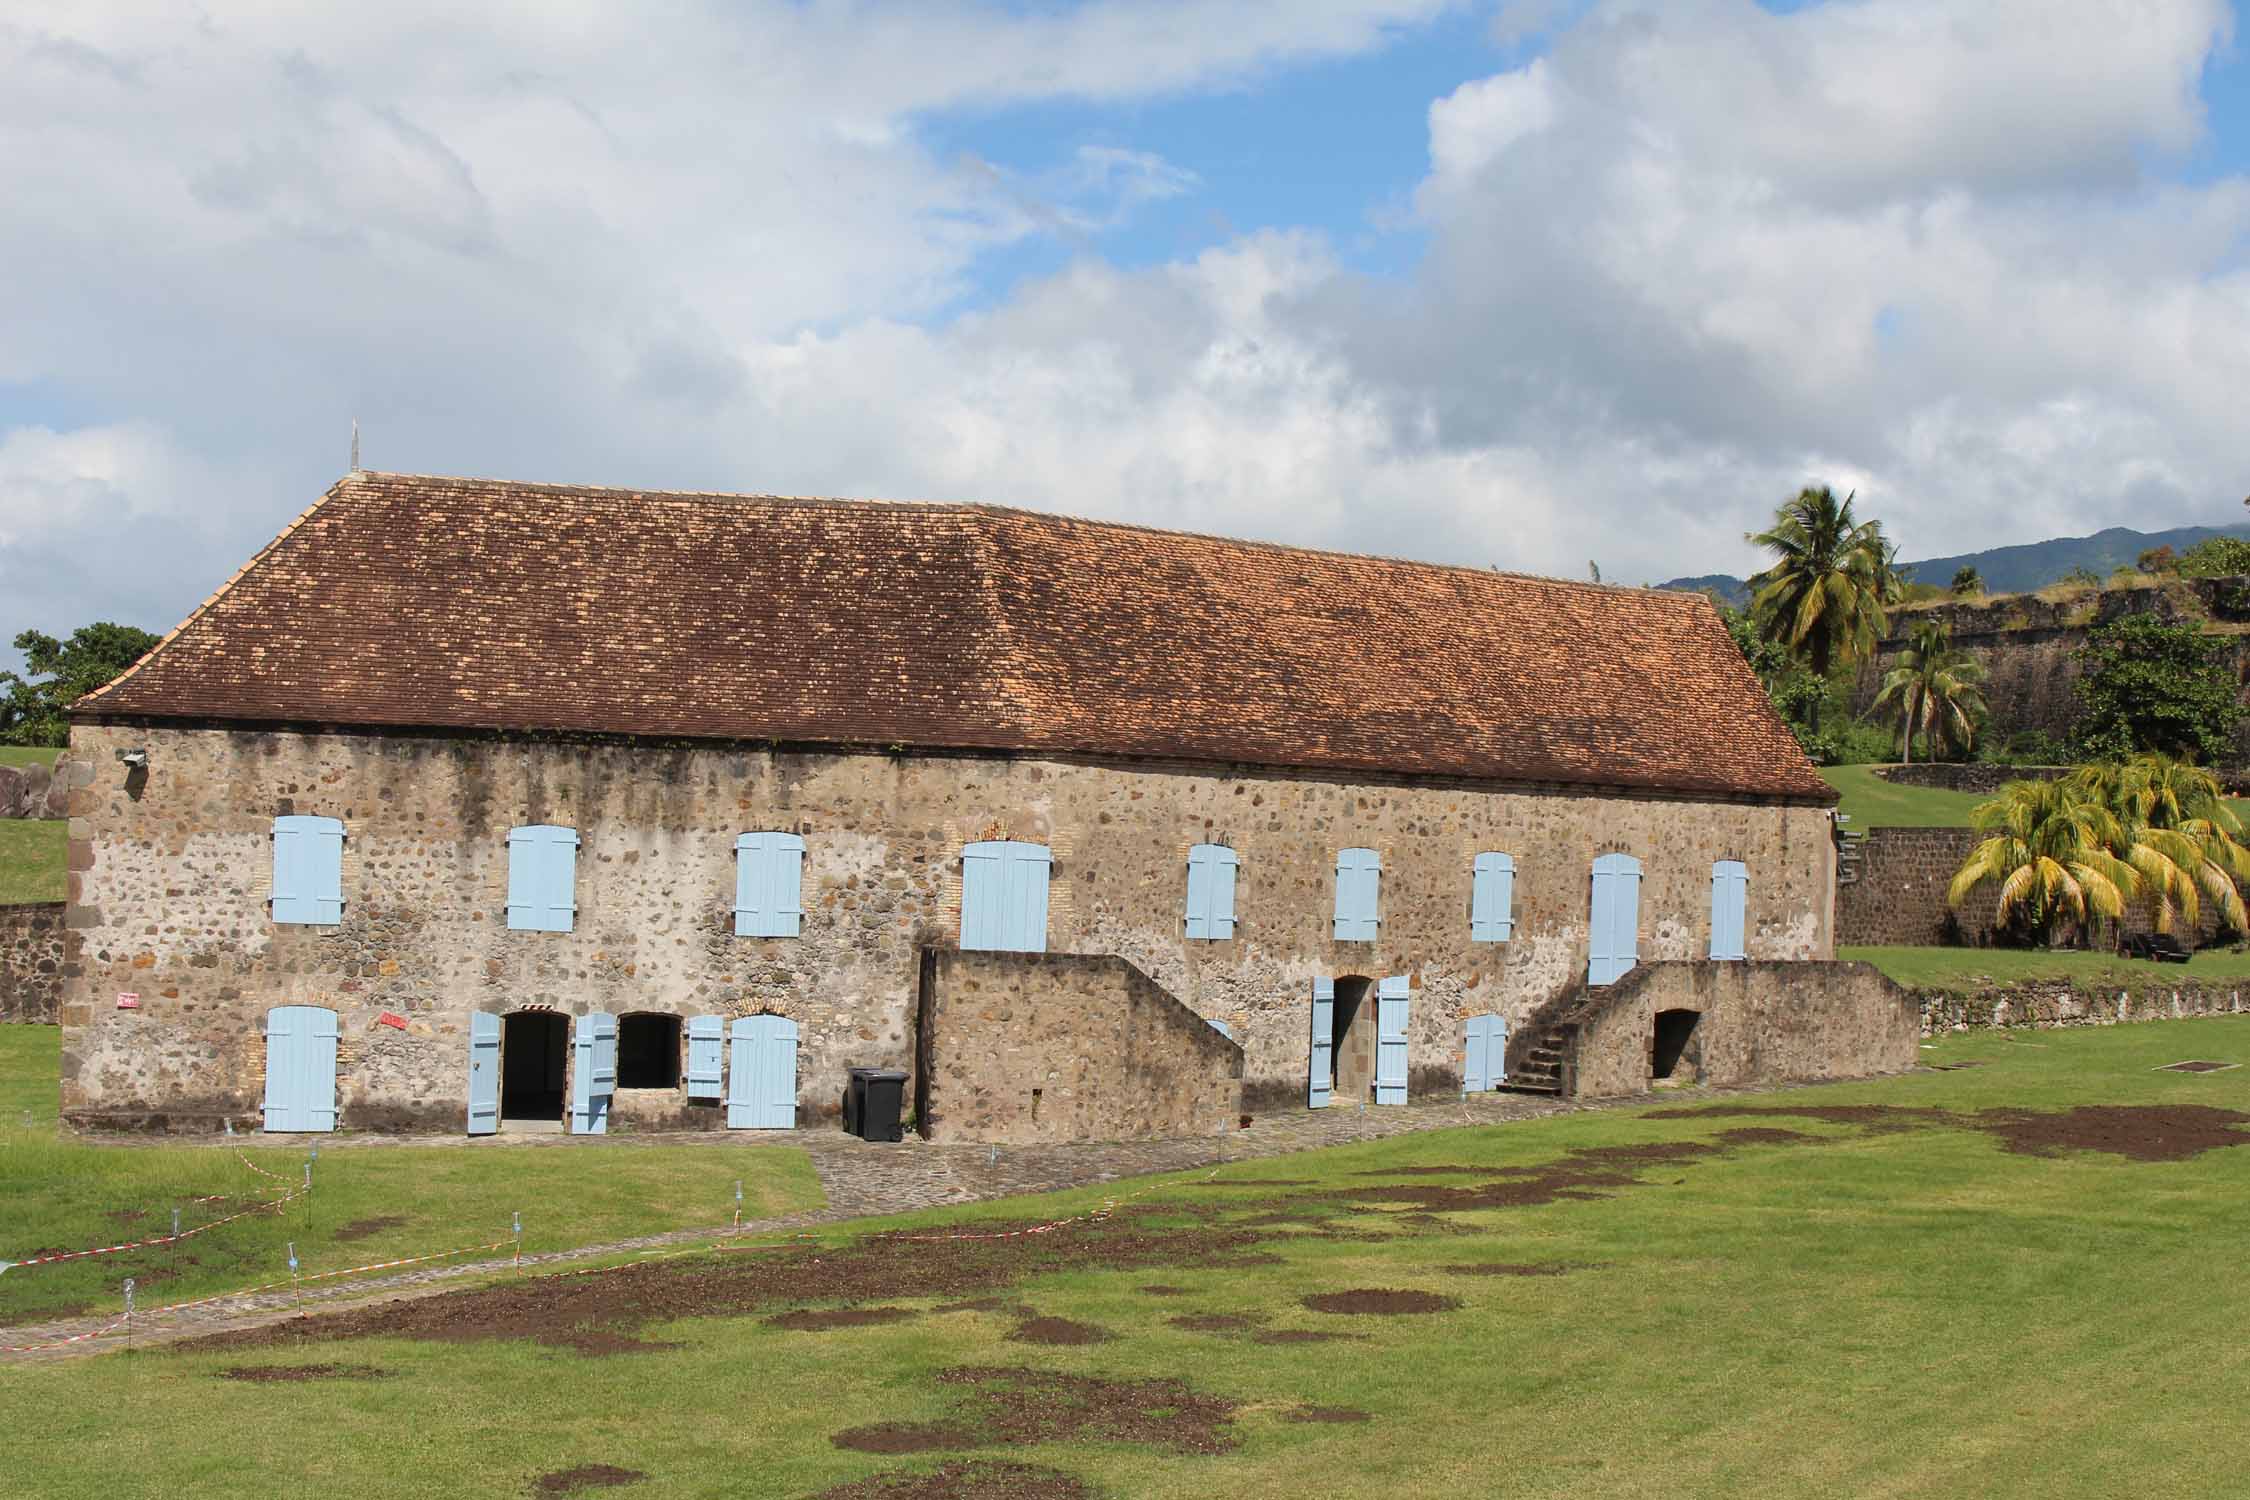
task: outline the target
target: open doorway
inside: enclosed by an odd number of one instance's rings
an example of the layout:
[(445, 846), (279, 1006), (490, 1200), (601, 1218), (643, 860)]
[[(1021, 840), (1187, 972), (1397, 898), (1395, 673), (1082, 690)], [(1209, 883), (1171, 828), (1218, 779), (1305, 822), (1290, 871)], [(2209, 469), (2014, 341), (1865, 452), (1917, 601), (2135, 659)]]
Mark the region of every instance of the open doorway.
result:
[(616, 1087), (623, 1089), (672, 1089), (680, 1086), (682, 1025), (678, 1016), (640, 1012), (622, 1017), (619, 1024)]
[(1700, 1059), (1696, 1036), (1701, 1013), (1691, 1009), (1673, 1009), (1659, 1012), (1655, 1015), (1651, 1047), (1651, 1077), (1653, 1081), (1672, 1080), (1676, 1075), (1691, 1082), (1700, 1075)]
[(502, 1077), (500, 1114), (503, 1121), (542, 1122), (560, 1126), (564, 1110), (569, 1025), (563, 1015), (549, 1011), (518, 1011), (503, 1017)]
[(1335, 980), (1332, 1019), (1332, 1099), (1338, 1104), (1356, 1104), (1369, 1098), (1376, 1076), (1376, 1011), (1373, 980), (1351, 975)]

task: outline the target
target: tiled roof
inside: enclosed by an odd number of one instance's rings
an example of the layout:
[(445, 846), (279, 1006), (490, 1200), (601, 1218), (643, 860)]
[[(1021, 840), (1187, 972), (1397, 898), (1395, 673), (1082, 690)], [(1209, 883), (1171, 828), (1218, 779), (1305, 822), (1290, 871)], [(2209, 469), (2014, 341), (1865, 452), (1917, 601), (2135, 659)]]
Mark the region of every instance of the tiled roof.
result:
[(655, 493), (355, 472), (340, 482), (128, 674), (78, 706), (82, 715), (437, 729), (538, 730), (763, 741), (1076, 753), (1833, 801), (1833, 794), (1774, 715), (1710, 603), (1699, 595), (1607, 587), (1190, 535), (990, 507)]

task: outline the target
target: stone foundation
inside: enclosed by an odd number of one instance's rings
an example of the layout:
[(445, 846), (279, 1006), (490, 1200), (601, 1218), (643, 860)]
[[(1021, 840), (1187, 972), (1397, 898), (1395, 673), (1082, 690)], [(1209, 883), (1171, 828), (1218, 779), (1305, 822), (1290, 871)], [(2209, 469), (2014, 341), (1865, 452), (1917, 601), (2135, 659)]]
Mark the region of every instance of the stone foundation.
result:
[(1941, 992), (1918, 994), (1924, 1037), (1987, 1027), (2057, 1028), (2247, 1014), (2245, 984), (2190, 983), (2173, 985), (2151, 984), (2128, 990), (2087, 991), (2070, 985), (2036, 984), (1996, 987), (1971, 995)]
[(1872, 1076), (1906, 1071), (1917, 1064), (1920, 1015), (1916, 998), (1866, 963), (1673, 962), (1641, 965), (1612, 986), (1592, 992), (1570, 1018), (1577, 1028), (1565, 1050), (1565, 1092), (1588, 1099), (1638, 1094), (1650, 1090), (1661, 1016), (1692, 1012), (1695, 1021), (1671, 1077), (1721, 1087), (1744, 1087)]
[(1215, 1135), (1235, 1128), (1241, 1107), (1244, 1055), (1240, 1047), (1126, 961), (1113, 956), (932, 952), (922, 964), (914, 1106), (921, 1135), (935, 1142), (1023, 1143), (1121, 1140)]
[(65, 904), (58, 903), (0, 906), (0, 1023), (54, 1024), (58, 1021), (63, 979)]

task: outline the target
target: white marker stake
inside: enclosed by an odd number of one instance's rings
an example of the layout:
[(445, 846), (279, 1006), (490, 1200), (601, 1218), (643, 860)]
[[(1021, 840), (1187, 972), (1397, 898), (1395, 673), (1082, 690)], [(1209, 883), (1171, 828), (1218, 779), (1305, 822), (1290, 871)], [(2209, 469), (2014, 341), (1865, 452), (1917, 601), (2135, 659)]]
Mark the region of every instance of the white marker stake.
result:
[(294, 1246), (294, 1242), (287, 1242), (288, 1266), (291, 1273), (293, 1292), (298, 1313), (302, 1314), (301, 1286), (299, 1279), (299, 1261)]
[(123, 1284), (123, 1289), (125, 1308), (125, 1333), (128, 1349), (131, 1346), (136, 1284), (134, 1278), (126, 1278)]
[(734, 1198), (735, 1204), (733, 1222), (734, 1228), (739, 1229), (741, 1221), (743, 1194), (742, 1180), (736, 1179), (734, 1186)]
[(521, 1270), (521, 1240), (522, 1228), (520, 1210), (513, 1213), (514, 1255), (514, 1264), (516, 1269)]

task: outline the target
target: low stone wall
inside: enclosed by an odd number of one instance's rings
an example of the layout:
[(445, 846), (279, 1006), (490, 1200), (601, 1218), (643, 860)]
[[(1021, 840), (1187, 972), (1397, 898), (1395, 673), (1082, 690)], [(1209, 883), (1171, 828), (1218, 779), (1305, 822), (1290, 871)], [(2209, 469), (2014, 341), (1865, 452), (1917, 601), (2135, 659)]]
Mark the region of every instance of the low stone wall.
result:
[(1916, 1065), (1921, 1016), (1915, 997), (1866, 963), (1690, 961), (1643, 964), (1604, 991), (1590, 991), (1564, 1059), (1565, 1092), (1581, 1098), (1618, 1097), (1650, 1090), (1657, 1018), (1663, 1012), (1692, 1011), (1698, 1016), (1674, 1077), (1724, 1088), (1896, 1074)]
[(2093, 991), (2066, 984), (2035, 984), (1995, 987), (1972, 995), (1928, 991), (1917, 995), (1924, 1037), (1985, 1027), (2055, 1028), (2246, 1014), (2245, 997), (2250, 985), (2197, 982), (2176, 984), (2146, 984), (2136, 989)]
[(1233, 1126), (1241, 1108), (1243, 1049), (1122, 958), (1107, 955), (1021, 954), (932, 950), (923, 955), (917, 1034), (916, 1111), (921, 1132), (930, 1141), (1015, 1143), (1114, 1140), (1215, 1135)]
[(1990, 796), (2011, 781), (2056, 781), (2073, 773), (2074, 767), (2005, 766), (1981, 763), (1945, 763), (1939, 762), (1878, 767), (1874, 774), (1890, 784)]
[(56, 1024), (59, 1019), (66, 904), (58, 903), (0, 906), (0, 1023)]
[(70, 786), (68, 778), (62, 773), (70, 758), (63, 754), (51, 768), (46, 762), (19, 766), (0, 766), (0, 819), (60, 820), (68, 816), (65, 804)]

